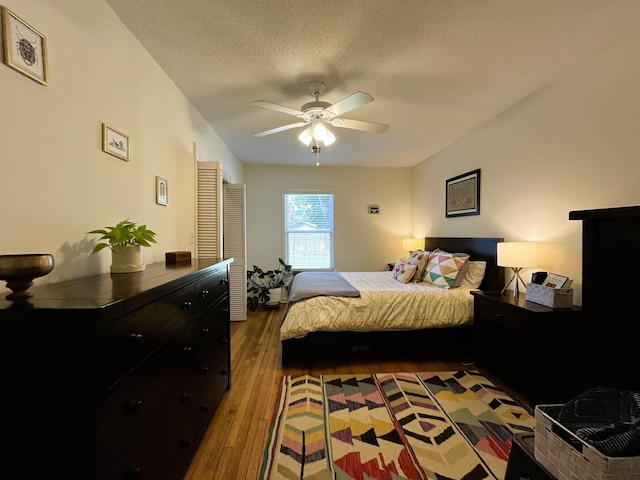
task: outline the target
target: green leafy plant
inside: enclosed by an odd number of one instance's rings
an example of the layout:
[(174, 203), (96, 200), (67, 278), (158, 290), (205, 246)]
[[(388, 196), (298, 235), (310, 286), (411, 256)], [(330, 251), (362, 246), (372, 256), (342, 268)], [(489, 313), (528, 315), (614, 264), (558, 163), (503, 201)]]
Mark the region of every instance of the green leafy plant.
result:
[(145, 247), (150, 247), (152, 243), (157, 243), (155, 239), (156, 233), (148, 229), (146, 225), (139, 225), (126, 219), (111, 227), (106, 227), (103, 229), (97, 229), (86, 233), (102, 235), (98, 240), (105, 240), (105, 242), (97, 243), (91, 253), (93, 254), (98, 252), (105, 248), (110, 248), (113, 252), (116, 247), (131, 246), (139, 245)]
[(285, 263), (282, 258), (279, 258), (280, 269), (263, 271), (260, 267), (253, 265), (253, 270), (247, 271), (247, 293), (252, 294), (247, 296), (247, 308), (251, 311), (255, 311), (260, 302), (268, 302), (270, 298), (269, 290), (274, 288), (287, 287), (293, 278), (292, 266)]

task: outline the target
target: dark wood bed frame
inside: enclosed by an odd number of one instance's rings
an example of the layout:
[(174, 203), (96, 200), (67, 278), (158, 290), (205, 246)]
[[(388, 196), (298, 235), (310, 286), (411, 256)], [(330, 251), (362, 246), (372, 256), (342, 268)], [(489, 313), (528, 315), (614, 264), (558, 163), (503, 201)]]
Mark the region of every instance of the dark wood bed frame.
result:
[[(283, 365), (302, 360), (310, 355), (337, 355), (341, 352), (373, 352), (396, 353), (409, 356), (443, 357), (461, 359), (471, 357), (472, 345), (472, 325), (462, 327), (396, 331), (356, 332), (351, 331), (339, 332), (313, 332), (300, 339), (290, 339), (282, 341), (282, 361)], [(484, 291), (500, 291), (504, 286), (504, 268), (497, 266), (497, 243), (504, 240), (500, 238), (489, 238), (425, 237), (425, 250), (432, 250), (438, 248), (452, 253), (461, 252), (470, 254), (472, 260), (483, 260), (487, 262), (487, 268), (480, 289)]]

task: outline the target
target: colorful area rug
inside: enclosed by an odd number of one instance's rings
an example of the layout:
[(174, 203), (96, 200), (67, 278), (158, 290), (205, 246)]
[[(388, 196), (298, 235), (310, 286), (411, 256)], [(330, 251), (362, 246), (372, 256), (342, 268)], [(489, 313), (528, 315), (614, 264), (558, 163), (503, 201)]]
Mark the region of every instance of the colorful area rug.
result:
[(514, 433), (533, 431), (534, 419), (525, 409), (477, 371), (384, 374), (301, 376), (284, 377), (272, 424), (261, 472), (261, 479), (350, 480), (400, 480), (405, 479), (456, 480), (503, 479)]

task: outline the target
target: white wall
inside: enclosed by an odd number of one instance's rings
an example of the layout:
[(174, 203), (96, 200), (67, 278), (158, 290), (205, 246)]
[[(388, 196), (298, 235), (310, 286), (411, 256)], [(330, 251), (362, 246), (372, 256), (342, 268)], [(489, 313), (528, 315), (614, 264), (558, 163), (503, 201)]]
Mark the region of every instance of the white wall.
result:
[[(278, 266), (278, 258), (284, 258), (283, 227), (283, 194), (285, 189), (331, 189), (334, 193), (335, 256), (334, 268), (339, 271), (371, 271), (387, 269), (387, 262), (395, 262), (400, 256), (408, 254), (402, 251), (402, 239), (411, 236), (411, 170), (407, 168), (275, 167), (247, 165), (245, 169), (245, 182), (247, 186), (247, 264), (250, 269), (254, 263), (262, 268), (274, 268)], [(367, 206), (371, 204), (380, 205), (380, 215), (369, 215)]]
[[(2, 3), (46, 36), (48, 46), (49, 86), (43, 86), (4, 65), (0, 64), (0, 253), (54, 253), (56, 265), (52, 273), (36, 282), (44, 283), (106, 271), (110, 263), (108, 250), (89, 257), (95, 238), (84, 233), (126, 219), (146, 224), (157, 232), (158, 245), (144, 250), (146, 263), (164, 260), (165, 251), (194, 249), (188, 235), (194, 228), (194, 143), (213, 160), (220, 161), (233, 182), (242, 182), (243, 166), (126, 28), (103, 0), (6, 0)], [(101, 151), (101, 125), (103, 121), (131, 137), (132, 161), (126, 162)], [(155, 204), (155, 175), (167, 178), (169, 186), (169, 206)]]
[[(640, 28), (622, 34), (621, 38), (568, 74), (520, 102), (415, 168), (413, 184), (413, 231), (419, 235), (502, 236), (508, 241), (536, 241), (541, 243), (540, 269), (567, 275), (575, 279), (574, 303), (581, 304), (582, 242), (581, 222), (567, 220), (571, 210), (640, 205), (640, 32)], [(444, 183), (446, 179), (477, 168), (482, 169), (480, 216), (447, 219), (444, 215)], [(525, 277), (533, 270), (528, 268)]]

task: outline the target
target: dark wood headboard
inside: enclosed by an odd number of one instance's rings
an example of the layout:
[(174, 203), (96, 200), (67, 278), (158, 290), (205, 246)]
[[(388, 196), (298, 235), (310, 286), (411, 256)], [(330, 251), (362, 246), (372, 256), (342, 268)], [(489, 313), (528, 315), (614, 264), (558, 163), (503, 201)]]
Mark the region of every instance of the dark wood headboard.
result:
[(489, 238), (485, 237), (473, 238), (447, 237), (425, 237), (425, 250), (433, 250), (436, 248), (453, 253), (465, 253), (469, 254), (471, 260), (481, 260), (486, 261), (487, 266), (484, 278), (480, 288), (485, 291), (501, 291), (505, 284), (505, 277), (504, 268), (497, 265), (497, 243), (502, 242), (504, 238)]

